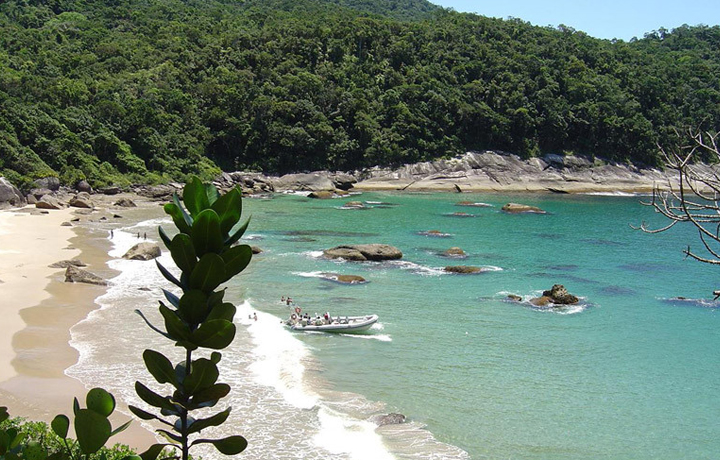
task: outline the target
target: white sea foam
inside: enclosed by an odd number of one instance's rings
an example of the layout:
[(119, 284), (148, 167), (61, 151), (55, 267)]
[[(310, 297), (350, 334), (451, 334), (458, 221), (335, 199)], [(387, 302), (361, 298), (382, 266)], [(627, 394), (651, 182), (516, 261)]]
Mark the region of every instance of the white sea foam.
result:
[(323, 255), (323, 251), (308, 251), (301, 253), (308, 257), (315, 259), (318, 259), (322, 257)]
[(302, 277), (311, 278), (325, 278), (326, 276), (326, 272), (318, 271), (314, 271), (312, 272), (290, 272), (294, 275)]
[(394, 460), (394, 456), (388, 452), (383, 444), (381, 436), (375, 432), (377, 426), (373, 423), (367, 421), (353, 420), (327, 407), (322, 407), (318, 413), (321, 426), (321, 430), (313, 439), (315, 445), (327, 450), (336, 455), (345, 454), (354, 460), (365, 460), (369, 459), (378, 460)]
[(630, 197), (637, 196), (640, 194), (636, 193), (617, 191), (611, 191), (609, 192), (590, 192), (584, 193), (585, 195), (600, 196), (604, 196), (625, 197)]

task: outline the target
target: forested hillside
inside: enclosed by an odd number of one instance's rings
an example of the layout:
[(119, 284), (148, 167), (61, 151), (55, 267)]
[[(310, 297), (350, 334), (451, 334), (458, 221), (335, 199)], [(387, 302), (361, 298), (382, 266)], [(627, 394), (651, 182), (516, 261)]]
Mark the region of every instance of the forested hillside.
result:
[(468, 150), (499, 149), (527, 156), (567, 152), (646, 164), (657, 163), (657, 144), (674, 145), (673, 129), (689, 126), (716, 129), (720, 124), (720, 27), (688, 27), (653, 33), (633, 42), (613, 42), (595, 39), (570, 29), (539, 28), (517, 20), (501, 20), (437, 9), (422, 0), (233, 1), (227, 0), (12, 0), (0, 2), (0, 172), (18, 183), (56, 173), (68, 185), (84, 177), (94, 185), (179, 179), (192, 172), (207, 177), (220, 171), (247, 168), (271, 172), (329, 169), (347, 170), (379, 164), (388, 165), (454, 155)]

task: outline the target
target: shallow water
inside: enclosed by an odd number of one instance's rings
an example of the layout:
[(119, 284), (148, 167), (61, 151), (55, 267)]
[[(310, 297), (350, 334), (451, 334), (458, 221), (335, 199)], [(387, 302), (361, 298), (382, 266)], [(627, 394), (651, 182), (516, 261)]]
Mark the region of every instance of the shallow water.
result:
[[(240, 432), (251, 441), (246, 458), (265, 459), (457, 459), (711, 459), (720, 451), (720, 430), (714, 422), (720, 405), (718, 304), (710, 300), (715, 280), (714, 267), (683, 259), (682, 251), (688, 243), (698, 246), (690, 228), (653, 236), (632, 230), (628, 224), (663, 222), (635, 197), (368, 193), (351, 199), (367, 201), (370, 210), (342, 209), (344, 200), (312, 201), (294, 194), (267, 200), (244, 199), (244, 213), (253, 215), (246, 242), (264, 249), (228, 289), (228, 297), (240, 305), (238, 339), (224, 354), (221, 378), (233, 385), (230, 432)], [(73, 329), (73, 345), (81, 351), (81, 360), (68, 373), (94, 385), (99, 384), (140, 405), (130, 385), (136, 378), (149, 383), (140, 356), (147, 343), (167, 353), (167, 344), (147, 329), (131, 311), (139, 307), (154, 320), (161, 287), (168, 287), (152, 263), (113, 259), (109, 266), (121, 271), (96, 312)], [(279, 323), (291, 311), (279, 299), (289, 295), (307, 312), (351, 315), (378, 313), (380, 322), (368, 336), (289, 333)], [(321, 251), (340, 243), (389, 243), (403, 250), (403, 261), (362, 264), (321, 259)], [(128, 215), (142, 223), (115, 233), (113, 256), (118, 257), (135, 242), (137, 232), (156, 235), (155, 226), (173, 227), (156, 209)], [(509, 293), (529, 300), (558, 282), (582, 299), (578, 305), (557, 309), (544, 309), (506, 300)], [(508, 201), (528, 203), (549, 211), (544, 215), (505, 215), (498, 210)], [(322, 272), (362, 275), (369, 283), (347, 286), (320, 278)], [(410, 423), (377, 428), (372, 417), (390, 412), (405, 413)], [(476, 275), (445, 275), (444, 265), (476, 265), (490, 270)], [(459, 261), (438, 255), (453, 245), (463, 248), (469, 256)], [(494, 207), (468, 208), (454, 205), (458, 200), (488, 203)], [(448, 218), (454, 212), (472, 212), (473, 218)], [(438, 229), (446, 239), (420, 234)], [(257, 310), (258, 322), (247, 319)], [(167, 254), (161, 263), (173, 265)]]

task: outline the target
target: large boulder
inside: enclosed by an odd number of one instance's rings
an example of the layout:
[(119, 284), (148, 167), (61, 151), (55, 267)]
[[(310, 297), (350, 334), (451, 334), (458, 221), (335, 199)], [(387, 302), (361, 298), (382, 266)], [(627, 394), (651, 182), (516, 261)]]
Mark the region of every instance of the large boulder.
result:
[(340, 258), (352, 261), (373, 261), (394, 260), (401, 259), (403, 254), (399, 249), (389, 245), (383, 244), (361, 244), (359, 245), (342, 245), (324, 251), (323, 253), (326, 258), (335, 259)]
[(66, 268), (70, 266), (79, 267), (85, 267), (87, 264), (84, 263), (80, 260), (76, 258), (75, 259), (59, 261), (48, 266), (51, 268)]
[(64, 207), (63, 203), (56, 198), (50, 195), (44, 195), (39, 199), (35, 205), (39, 209), (49, 209), (54, 210), (63, 209)]
[(94, 205), (91, 199), (89, 194), (86, 192), (80, 192), (69, 200), (68, 204), (72, 207), (82, 208), (89, 209), (93, 209)]
[(36, 179), (34, 182), (37, 188), (44, 189), (48, 189), (52, 191), (57, 191), (60, 187), (60, 180), (56, 177), (44, 177), (46, 178)]
[(330, 178), (335, 188), (346, 191), (351, 189), (357, 181), (355, 177), (349, 174), (338, 173), (331, 176)]
[(312, 173), (301, 173), (297, 174), (288, 174), (274, 180), (273, 183), (274, 190), (288, 190), (309, 191), (334, 190), (335, 188), (333, 183), (326, 174)]
[(22, 194), (17, 187), (16, 187), (8, 180), (4, 177), (0, 177), (0, 207), (15, 206), (19, 206), (25, 204), (26, 201)]
[(527, 213), (533, 213), (544, 214), (547, 212), (537, 207), (523, 204), (513, 203), (508, 203), (501, 208), (502, 211), (510, 214)]
[(108, 285), (107, 281), (85, 270), (83, 270), (73, 265), (69, 265), (66, 270), (65, 275), (65, 282), (82, 283), (101, 285)]
[(135, 245), (122, 256), (124, 259), (135, 260), (151, 260), (161, 256), (161, 249), (157, 244), (153, 243), (146, 242), (142, 242)]
[(76, 185), (76, 190), (79, 192), (91, 193), (94, 191), (93, 190), (89, 183), (85, 180), (80, 180)]

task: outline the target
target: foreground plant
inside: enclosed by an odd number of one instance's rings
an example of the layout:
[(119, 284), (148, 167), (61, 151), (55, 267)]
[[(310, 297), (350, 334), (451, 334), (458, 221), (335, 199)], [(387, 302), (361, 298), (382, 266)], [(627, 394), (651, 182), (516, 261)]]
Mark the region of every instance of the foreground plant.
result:
[[(223, 356), (219, 353), (233, 341), (236, 330), (233, 320), (237, 308), (231, 303), (224, 301), (224, 290), (217, 289), (245, 269), (251, 260), (252, 250), (248, 245), (235, 245), (246, 230), (248, 221), (241, 225), (241, 194), (236, 188), (222, 196), (212, 184), (203, 184), (198, 178), (192, 178), (183, 189), (184, 208), (176, 193), (173, 202), (165, 205), (165, 212), (170, 215), (179, 232), (171, 239), (160, 226), (159, 234), (181, 273), (179, 278), (158, 262), (157, 266), (164, 277), (182, 291), (179, 296), (168, 290), (163, 290), (167, 303), (160, 301), (159, 309), (164, 321), (164, 328), (155, 327), (140, 311), (136, 310), (152, 329), (185, 350), (185, 360), (174, 364), (162, 353), (152, 350), (144, 350), (143, 357), (147, 369), (158, 383), (172, 386), (170, 394), (160, 395), (138, 380), (135, 385), (136, 392), (143, 401), (161, 412), (157, 415), (134, 406), (128, 408), (142, 420), (157, 420), (168, 428), (156, 430), (169, 441), (154, 445), (140, 456), (145, 460), (155, 459), (166, 446), (180, 450), (182, 459), (187, 460), (191, 446), (210, 443), (223, 454), (232, 455), (242, 452), (248, 445), (244, 437), (237, 435), (216, 439), (196, 437), (203, 429), (224, 424), (230, 413), (230, 407), (205, 418), (192, 416), (199, 410), (213, 407), (230, 392), (230, 385), (217, 382), (219, 375), (218, 364)], [(192, 355), (204, 349), (213, 351), (197, 358)]]

